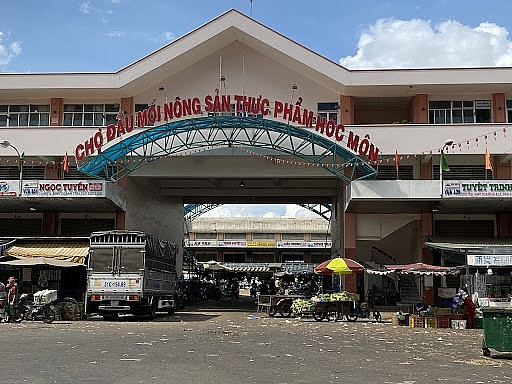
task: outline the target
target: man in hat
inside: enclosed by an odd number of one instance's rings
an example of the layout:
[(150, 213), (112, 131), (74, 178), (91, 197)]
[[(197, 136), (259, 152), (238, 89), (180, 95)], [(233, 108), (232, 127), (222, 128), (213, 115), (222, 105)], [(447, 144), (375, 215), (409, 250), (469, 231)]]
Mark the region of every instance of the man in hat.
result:
[(425, 301), (424, 297), (420, 297), (420, 302), (416, 304), (415, 309), (417, 313), (424, 313), (429, 311), (429, 307), (426, 303), (425, 305)]
[(16, 304), (18, 293), (18, 287), (14, 277), (10, 277), (7, 282), (7, 303), (5, 311), (5, 322), (14, 322), (16, 315)]

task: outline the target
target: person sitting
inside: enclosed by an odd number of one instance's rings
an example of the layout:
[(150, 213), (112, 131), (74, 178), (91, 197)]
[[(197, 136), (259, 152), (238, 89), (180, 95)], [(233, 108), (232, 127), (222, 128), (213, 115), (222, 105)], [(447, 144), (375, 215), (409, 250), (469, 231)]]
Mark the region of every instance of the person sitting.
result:
[(419, 302), (416, 304), (415, 308), (415, 312), (419, 314), (424, 313), (429, 311), (429, 307), (425, 302), (424, 297), (421, 297)]

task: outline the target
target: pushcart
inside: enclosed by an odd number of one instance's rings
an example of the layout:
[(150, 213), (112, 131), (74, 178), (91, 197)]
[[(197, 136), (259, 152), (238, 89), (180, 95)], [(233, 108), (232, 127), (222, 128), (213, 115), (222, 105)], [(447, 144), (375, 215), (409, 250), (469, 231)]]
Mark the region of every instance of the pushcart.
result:
[(312, 313), (312, 317), (317, 321), (323, 321), (325, 318), (329, 321), (335, 321), (342, 320), (344, 316), (348, 316), (354, 309), (354, 301), (320, 301), (315, 304), (314, 309)]
[(483, 341), (482, 350), (484, 356), (491, 356), (491, 348), (499, 352), (512, 352), (512, 309), (504, 308), (482, 308), (483, 318), (484, 337)]
[(283, 317), (290, 317), (292, 314), (292, 304), (295, 299), (302, 299), (307, 298), (307, 296), (301, 295), (258, 295), (258, 312), (267, 312), (270, 317), (274, 317), (278, 313)]

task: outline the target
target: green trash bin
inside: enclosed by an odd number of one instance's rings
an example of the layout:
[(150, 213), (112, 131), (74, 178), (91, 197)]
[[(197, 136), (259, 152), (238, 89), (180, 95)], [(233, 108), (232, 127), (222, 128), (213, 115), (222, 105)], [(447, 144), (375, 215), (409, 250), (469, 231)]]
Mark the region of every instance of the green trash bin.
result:
[(512, 309), (504, 308), (482, 308), (483, 318), (484, 339), (482, 348), (484, 356), (490, 356), (491, 354), (490, 348), (500, 352), (512, 352)]

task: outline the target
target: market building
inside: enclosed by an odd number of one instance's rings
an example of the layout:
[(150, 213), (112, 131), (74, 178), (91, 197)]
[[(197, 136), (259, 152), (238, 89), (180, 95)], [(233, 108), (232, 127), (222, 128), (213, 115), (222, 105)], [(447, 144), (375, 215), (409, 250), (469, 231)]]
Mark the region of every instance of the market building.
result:
[[(121, 229), (143, 230), (179, 244), (182, 258), (187, 206), (235, 203), (283, 203), (329, 206), (330, 255), (339, 254), (367, 263), (378, 252), (383, 264), (421, 262), (439, 265), (468, 264), (467, 273), (499, 277), (500, 290), (510, 291), (512, 216), (512, 184), (509, 128), (512, 121), (512, 68), (476, 68), (349, 70), (233, 9), (116, 73), (0, 73), (0, 237), (42, 237), (86, 236), (94, 230)], [(460, 281), (433, 280), (421, 290), (432, 303), (440, 286), (459, 287)], [(254, 257), (266, 257), (263, 253), (244, 254), (245, 262), (254, 262)], [(317, 256), (304, 252), (304, 263)], [(219, 258), (229, 258), (229, 251)]]

